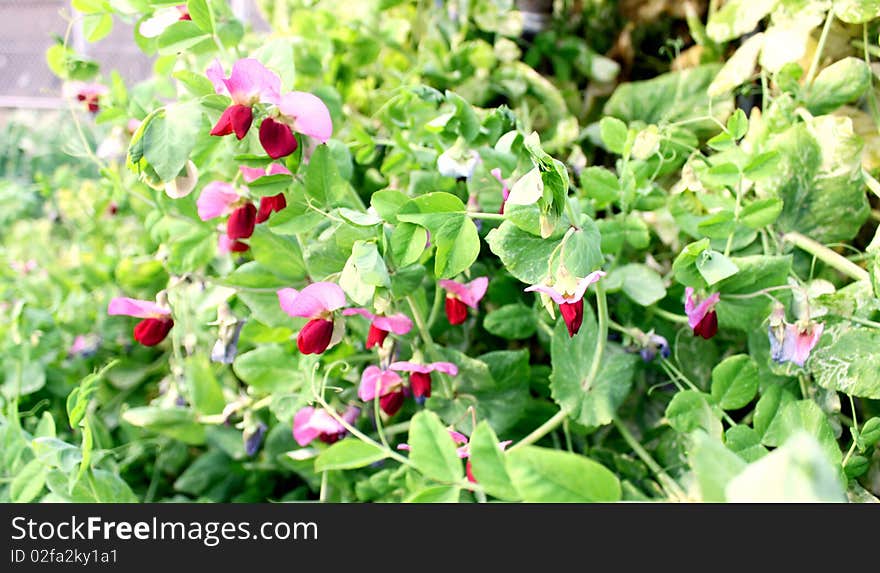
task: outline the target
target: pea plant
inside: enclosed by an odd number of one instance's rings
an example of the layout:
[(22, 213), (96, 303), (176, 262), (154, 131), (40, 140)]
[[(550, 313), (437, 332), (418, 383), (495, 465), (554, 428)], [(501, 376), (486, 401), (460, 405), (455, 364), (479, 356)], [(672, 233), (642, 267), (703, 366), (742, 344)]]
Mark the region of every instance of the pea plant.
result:
[(878, 229), (880, 122), (876, 86), (880, 5), (852, 0), (740, 0), (663, 3), (649, 20), (629, 3), (562, 1), (542, 30), (532, 29), (526, 7), (512, 0), (428, 1), (259, 0), (260, 26), (244, 23), (222, 1), (74, 0), (73, 25), (97, 43), (119, 22), (132, 25), (135, 44), (154, 60), (152, 77), (133, 86), (72, 49), (69, 32), (47, 51), (47, 62), (64, 83), (68, 110), (54, 122), (31, 116), (13, 123), (4, 156), (5, 237), (0, 355), (3, 361), (0, 500), (260, 502), (315, 499), (338, 502), (875, 501), (880, 492), (880, 236)]

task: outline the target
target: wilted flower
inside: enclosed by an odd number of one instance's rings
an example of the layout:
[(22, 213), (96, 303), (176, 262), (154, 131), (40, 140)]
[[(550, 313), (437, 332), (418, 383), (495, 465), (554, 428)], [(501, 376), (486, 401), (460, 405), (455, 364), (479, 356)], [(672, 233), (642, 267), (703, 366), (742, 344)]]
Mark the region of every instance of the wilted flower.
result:
[(685, 312), (688, 318), (689, 325), (693, 330), (694, 335), (698, 335), (706, 339), (710, 339), (717, 333), (718, 327), (717, 315), (714, 308), (720, 299), (720, 293), (714, 293), (705, 299), (694, 296), (694, 289), (686, 286)]
[(107, 311), (108, 315), (125, 315), (143, 319), (134, 328), (134, 339), (145, 346), (153, 346), (164, 340), (174, 323), (172, 319), (170, 310), (153, 302), (123, 297), (117, 297), (110, 301)]
[(484, 297), (488, 286), (489, 277), (479, 277), (467, 283), (461, 283), (456, 281), (444, 279), (438, 282), (439, 286), (447, 290), (447, 296), (445, 302), (445, 311), (450, 324), (455, 325), (463, 323), (467, 318), (467, 306), (476, 309), (480, 300)]
[[(344, 437), (347, 432), (344, 426), (330, 415), (327, 411), (308, 406), (299, 410), (293, 420), (293, 437), (300, 446), (306, 446), (316, 438), (327, 444), (332, 444)], [(349, 406), (341, 417), (347, 424), (353, 424), (361, 410), (355, 406)]]
[(444, 176), (459, 178), (470, 178), (480, 160), (480, 156), (476, 151), (465, 149), (457, 145), (439, 154), (437, 161), (437, 168), (440, 174)]
[(399, 313), (388, 316), (380, 315), (376, 315), (363, 308), (348, 308), (343, 311), (343, 315), (348, 316), (359, 315), (371, 321), (366, 343), (367, 350), (382, 345), (389, 332), (393, 332), (398, 335), (403, 335), (409, 332), (412, 328), (412, 322), (406, 315)]
[(785, 311), (783, 305), (776, 305), (770, 317), (768, 328), (768, 334), (771, 347), (771, 358), (778, 363), (791, 362), (802, 367), (808, 358), (812, 350), (818, 342), (824, 330), (824, 324), (815, 322), (808, 319), (800, 320), (793, 324), (785, 322)]
[(640, 347), (639, 353), (644, 362), (648, 362), (653, 361), (659, 351), (662, 358), (669, 358), (671, 351), (668, 342), (665, 337), (655, 334), (652, 329), (649, 333), (640, 333), (642, 336), (635, 336), (636, 340)]
[(280, 289), (277, 294), (281, 308), (290, 316), (310, 319), (303, 327), (297, 336), (297, 345), (302, 354), (319, 354), (340, 341), (344, 333), (344, 324), (341, 319), (334, 319), (334, 312), (346, 304), (344, 292), (337, 284), (328, 282), (317, 282), (307, 286), (301, 291), (291, 288)]
[(546, 295), (558, 305), (560, 313), (564, 320), (570, 337), (574, 336), (580, 329), (583, 318), (583, 298), (589, 286), (607, 274), (603, 271), (597, 270), (580, 279), (564, 274), (552, 286), (545, 284), (532, 285), (523, 290), (527, 292), (537, 291)]

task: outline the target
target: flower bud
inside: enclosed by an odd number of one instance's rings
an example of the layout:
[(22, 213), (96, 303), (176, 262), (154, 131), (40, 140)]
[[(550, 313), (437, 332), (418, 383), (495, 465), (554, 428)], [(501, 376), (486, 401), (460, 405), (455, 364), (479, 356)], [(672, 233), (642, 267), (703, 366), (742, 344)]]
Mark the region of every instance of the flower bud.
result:
[(563, 303), (559, 304), (559, 309), (568, 330), (569, 336), (572, 337), (578, 332), (582, 324), (583, 318), (583, 299), (580, 299), (572, 303)]
[(397, 390), (383, 396), (381, 396), (379, 400), (381, 409), (390, 417), (397, 413), (403, 405), (405, 397), (403, 390)]
[(259, 131), (259, 137), (261, 145), (271, 158), (276, 159), (292, 154), (298, 147), (297, 139), (293, 134), (289, 126), (283, 123), (275, 121), (271, 118), (267, 118), (262, 121)]
[(300, 351), (304, 354), (319, 354), (324, 352), (329, 345), (333, 334), (334, 326), (333, 321), (324, 319), (314, 319), (306, 323), (300, 331), (297, 337), (297, 345)]
[(145, 346), (154, 346), (164, 340), (175, 322), (170, 318), (145, 318), (138, 323), (134, 329), (134, 339)]

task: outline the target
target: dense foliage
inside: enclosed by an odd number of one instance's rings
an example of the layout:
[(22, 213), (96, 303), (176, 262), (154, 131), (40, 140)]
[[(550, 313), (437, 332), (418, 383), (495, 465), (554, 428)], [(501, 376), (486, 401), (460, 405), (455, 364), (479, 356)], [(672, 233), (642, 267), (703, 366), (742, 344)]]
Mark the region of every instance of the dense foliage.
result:
[(50, 68), (65, 81), (69, 112), (8, 117), (0, 145), (3, 245), (0, 345), (4, 374), (0, 397), (0, 501), (363, 501), (872, 500), (880, 493), (880, 235), (872, 205), (880, 194), (880, 121), (873, 59), (880, 56), (880, 3), (853, 0), (557, 1), (551, 18), (535, 17), (540, 1), (262, 0), (257, 4), (271, 31), (253, 31), (223, 1), (73, 0), (87, 39), (99, 42), (118, 21), (134, 23), (136, 45), (155, 58), (154, 77), (133, 86), (74, 51), (64, 37), (46, 53)]

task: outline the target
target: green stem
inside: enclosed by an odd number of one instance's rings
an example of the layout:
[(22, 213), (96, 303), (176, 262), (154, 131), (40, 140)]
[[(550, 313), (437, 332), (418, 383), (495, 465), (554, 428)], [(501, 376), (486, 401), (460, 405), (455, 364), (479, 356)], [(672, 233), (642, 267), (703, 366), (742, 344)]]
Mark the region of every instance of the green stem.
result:
[(556, 428), (566, 419), (567, 415), (565, 411), (561, 410), (517, 443), (508, 449), (508, 451), (512, 451), (524, 446), (530, 445), (538, 441)]
[[(668, 359), (663, 358), (662, 363), (693, 391), (702, 393), (702, 391)], [(731, 427), (737, 425), (735, 421), (725, 412), (722, 410), (722, 416)]]
[(590, 370), (587, 376), (581, 384), (583, 390), (588, 391), (597, 378), (603, 358), (608, 335), (608, 323), (609, 321), (607, 303), (604, 287), (601, 281), (596, 283), (597, 314), (598, 316), (598, 334), (596, 346), (593, 359)]
[(373, 406), (375, 422), (377, 433), (382, 444), (386, 448), (390, 450), (390, 446), (384, 434), (383, 427), (381, 419), (380, 398), (378, 394), (378, 388), (373, 400)]
[[(405, 296), (405, 298), (410, 307), (415, 322), (428, 354), (432, 361), (441, 361), (442, 358), (436, 348), (428, 327), (412, 295)], [(439, 376), (443, 383), (444, 391), (447, 398), (451, 399), (455, 396), (453, 388), (446, 375)]]
[(827, 13), (826, 18), (812, 62), (803, 84), (808, 87), (811, 86), (813, 80), (818, 70), (818, 68), (821, 58), (834, 18), (834, 13), (833, 9), (829, 9)]
[(790, 232), (783, 235), (783, 240), (792, 244), (811, 254), (831, 267), (848, 276), (858, 281), (866, 281), (870, 279), (869, 273), (865, 270), (837, 253), (814, 240), (797, 232)]
[(641, 445), (624, 424), (615, 418), (613, 422), (618, 431), (630, 447), (648, 468), (656, 475), (662, 486), (666, 489), (670, 496), (683, 500), (687, 499), (687, 494), (672, 477), (667, 474), (663, 469), (650, 455)]
[(443, 289), (436, 286), (435, 291), (434, 299), (431, 310), (428, 317), (426, 326), (429, 331), (432, 328), (439, 316), (441, 308), (444, 306), (445, 297)]
[(327, 500), (328, 478), (328, 471), (322, 472), (320, 491), (319, 496), (319, 501), (324, 504)]
[(671, 322), (683, 324), (688, 324), (688, 320), (687, 316), (676, 314), (665, 310), (659, 307), (652, 307), (651, 310), (655, 315), (659, 317), (667, 320)]

